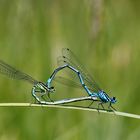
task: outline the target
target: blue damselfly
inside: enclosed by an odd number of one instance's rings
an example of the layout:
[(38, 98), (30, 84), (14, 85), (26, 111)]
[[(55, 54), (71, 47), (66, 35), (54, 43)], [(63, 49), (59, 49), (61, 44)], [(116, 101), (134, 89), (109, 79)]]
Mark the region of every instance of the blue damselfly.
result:
[[(83, 65), (81, 65), (79, 61), (75, 55), (71, 50), (67, 48), (63, 48), (62, 51), (62, 56), (58, 57), (58, 61), (59, 67), (54, 70), (54, 71), (48, 80), (46, 84), (48, 88), (51, 88), (51, 84), (53, 80), (54, 80), (57, 73), (62, 70), (66, 68), (70, 69), (71, 70), (75, 73), (76, 73), (80, 81), (82, 87), (83, 87), (90, 97), (97, 97), (99, 99), (98, 108), (99, 109), (100, 104), (104, 110), (104, 108), (103, 103), (109, 103), (108, 109), (109, 108), (113, 108), (111, 109), (115, 110), (112, 106), (112, 104), (116, 103), (116, 101), (117, 101), (115, 97), (109, 97), (109, 95), (102, 90), (95, 81), (94, 79), (89, 73)], [(62, 78), (60, 78), (66, 80), (64, 81), (60, 81), (67, 84), (66, 79)], [(75, 85), (78, 86), (78, 84)], [(94, 99), (93, 100), (94, 102)]]

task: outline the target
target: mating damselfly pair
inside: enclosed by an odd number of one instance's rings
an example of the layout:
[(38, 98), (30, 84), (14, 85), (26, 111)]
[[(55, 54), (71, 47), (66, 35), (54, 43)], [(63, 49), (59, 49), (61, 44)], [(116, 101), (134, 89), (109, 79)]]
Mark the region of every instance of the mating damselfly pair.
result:
[[(32, 84), (33, 84), (32, 92), (32, 96), (36, 99), (35, 100), (42, 104), (63, 104), (67, 103), (80, 101), (87, 100), (97, 101), (98, 103), (98, 110), (100, 109), (99, 106), (101, 105), (104, 110), (104, 108), (103, 103), (109, 103), (109, 104), (108, 108), (111, 109), (116, 110), (111, 106), (116, 102), (116, 98), (114, 97), (110, 97), (100, 88), (92, 77), (84, 67), (84, 66), (80, 64), (79, 60), (77, 59), (75, 55), (71, 50), (67, 48), (63, 48), (62, 51), (62, 56), (58, 57), (58, 68), (55, 69), (45, 84), (45, 82), (41, 82), (33, 78), (29, 75), (16, 69), (8, 64), (1, 60), (0, 61), (0, 73), (5, 75), (13, 79), (22, 80), (26, 81)], [(56, 90), (54, 89), (56, 88), (52, 87), (52, 82), (54, 79), (55, 81), (56, 75), (59, 71), (63, 71), (66, 68), (72, 71), (77, 76), (79, 80), (79, 84), (74, 81), (72, 81), (73, 83), (73, 85), (78, 85), (76, 86), (81, 87), (87, 92), (88, 96), (84, 97), (70, 99), (66, 99), (55, 101), (51, 100), (50, 95), (50, 94)], [(60, 82), (66, 84), (71, 80), (69, 80), (63, 77), (60, 78), (56, 80)], [(51, 101), (46, 101), (44, 98), (44, 94), (45, 96), (47, 95), (50, 100)]]

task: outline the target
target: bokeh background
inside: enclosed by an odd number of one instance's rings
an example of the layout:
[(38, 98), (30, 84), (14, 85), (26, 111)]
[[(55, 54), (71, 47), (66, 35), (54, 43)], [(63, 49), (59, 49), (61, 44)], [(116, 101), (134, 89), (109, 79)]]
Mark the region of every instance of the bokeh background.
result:
[[(107, 1), (99, 0), (73, 0), (67, 1), (63, 0), (59, 1), (43, 0), (15, 0), (11, 1), (7, 0), (0, 0), (0, 59), (40, 80), (45, 82), (52, 72), (57, 66), (56, 59), (61, 52), (62, 48), (67, 47), (72, 50), (86, 67), (96, 78), (101, 87), (112, 96), (116, 96), (118, 101), (114, 107), (119, 111), (129, 112), (131, 113), (140, 114), (139, 106), (140, 108), (140, 71), (139, 59), (140, 53), (140, 22), (139, 13), (140, 15), (139, 1), (125, 0), (119, 0), (115, 1), (111, 0)], [(116, 140), (120, 139), (135, 140), (140, 139), (140, 125), (139, 120), (111, 115), (94, 113), (94, 112), (71, 110), (66, 109), (25, 107), (0, 107), (0, 140), (19, 140), (32, 139), (36, 140), (41, 139), (54, 140), (89, 140), (93, 139)], [(8, 78), (1, 75), (0, 78), (0, 103), (19, 102), (34, 102), (31, 95), (31, 85), (27, 83), (8, 79)], [(59, 84), (54, 95), (57, 98), (76, 94), (77, 90), (69, 87), (64, 87)], [(84, 91), (77, 91), (83, 95), (87, 95)]]

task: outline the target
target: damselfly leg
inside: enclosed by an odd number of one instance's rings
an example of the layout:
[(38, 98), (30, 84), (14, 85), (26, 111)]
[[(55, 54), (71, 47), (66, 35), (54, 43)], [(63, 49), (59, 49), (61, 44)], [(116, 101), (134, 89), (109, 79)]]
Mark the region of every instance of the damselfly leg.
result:
[(112, 105), (110, 101), (108, 108), (108, 109), (112, 111), (116, 111), (116, 110)]

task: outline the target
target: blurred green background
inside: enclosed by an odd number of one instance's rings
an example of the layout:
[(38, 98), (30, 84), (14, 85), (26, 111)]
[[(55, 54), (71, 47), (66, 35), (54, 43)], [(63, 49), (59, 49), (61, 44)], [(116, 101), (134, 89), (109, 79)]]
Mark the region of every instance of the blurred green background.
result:
[[(140, 11), (139, 7), (140, 3), (139, 1), (125, 0), (111, 1), (95, 0), (73, 0), (67, 1), (63, 0), (59, 1), (43, 0), (15, 0), (11, 1), (7, 0), (0, 0), (0, 59), (40, 80), (45, 82), (53, 70), (57, 67), (56, 60), (60, 53), (62, 48), (67, 47), (71, 49), (78, 56), (81, 61), (95, 77), (102, 88), (112, 96), (116, 96), (118, 101), (114, 107), (119, 111), (129, 112), (139, 114), (140, 100), (140, 72), (139, 58), (140, 46), (140, 19), (139, 17)], [(27, 139), (68, 140), (89, 140), (94, 139), (103, 140), (117, 140), (119, 139), (136, 140), (140, 138), (140, 126), (139, 120), (104, 114), (100, 114), (86, 111), (82, 111), (39, 107), (41, 108), (27, 107), (0, 107), (0, 140), (23, 140)], [(0, 78), (0, 103), (17, 102), (34, 102), (31, 95), (31, 85), (23, 82), (11, 80), (1, 75)], [(65, 95), (65, 97), (76, 94), (77, 90), (63, 86), (59, 84), (57, 90), (53, 96), (59, 97)], [(87, 94), (83, 91), (80, 91), (83, 96)]]

